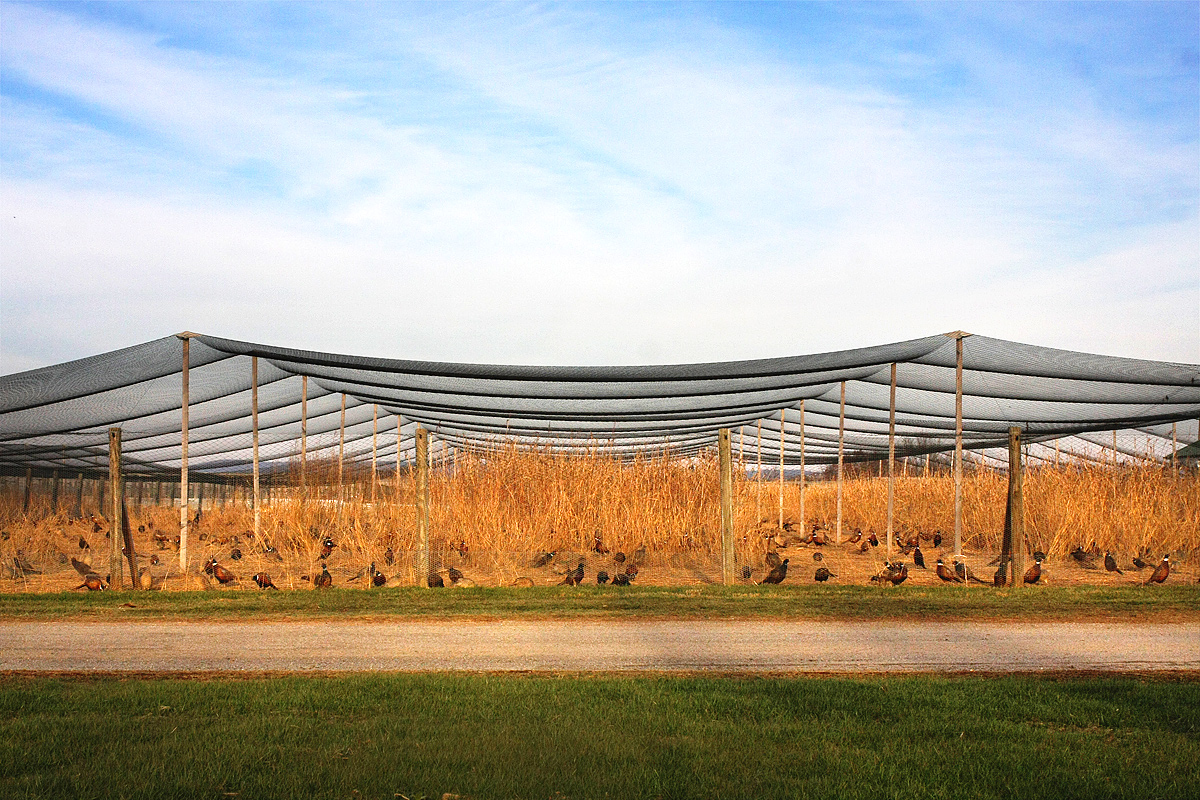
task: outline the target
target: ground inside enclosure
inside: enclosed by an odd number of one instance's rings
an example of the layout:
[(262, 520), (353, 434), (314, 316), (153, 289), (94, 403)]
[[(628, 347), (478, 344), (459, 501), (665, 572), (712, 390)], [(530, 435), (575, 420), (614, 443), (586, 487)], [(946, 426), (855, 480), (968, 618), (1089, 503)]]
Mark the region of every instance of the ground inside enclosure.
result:
[[(146, 526), (147, 530), (134, 535), (139, 572), (145, 569), (147, 586), (167, 590), (259, 590), (252, 576), (265, 572), (280, 590), (308, 590), (325, 564), (336, 587), (371, 588), (371, 563), (390, 587), (418, 584), (414, 553), (333, 536), (335, 547), (327, 558), (320, 557), (321, 538), (300, 552), (288, 547), (266, 552), (245, 527), (215, 523), (194, 527), (189, 555), (193, 574), (185, 578), (179, 573), (179, 554), (173, 536), (155, 541), (156, 531), (171, 530), (165, 510), (132, 515), (134, 528)], [(649, 550), (643, 555), (633, 550), (617, 562), (618, 554), (579, 550), (496, 552), (435, 538), (431, 554), (432, 571), (439, 575), (445, 587), (553, 586), (560, 584), (583, 563), (583, 583), (594, 585), (604, 572), (608, 583), (637, 566), (632, 585), (703, 586), (723, 583), (720, 557), (705, 551), (673, 553)], [(78, 588), (89, 569), (103, 576), (110, 574), (107, 526), (98, 531), (90, 520), (43, 523), (42, 547), (13, 549), (0, 570), (0, 592), (56, 592)], [(784, 585), (817, 583), (820, 570), (828, 570), (827, 584), (871, 585), (873, 577), (884, 572), (888, 560), (885, 541), (874, 547), (848, 530), (843, 544), (801, 544), (785, 532), (769, 549), (788, 565)], [(1163, 554), (1147, 555), (1141, 568), (1126, 558), (1116, 563), (1121, 573), (1106, 571), (1103, 554), (1087, 553), (1082, 561), (1069, 556), (1049, 559), (1042, 564), (1039, 586), (1137, 586), (1148, 581)], [(926, 541), (921, 547), (925, 568), (915, 564), (915, 550), (895, 545), (891, 559), (907, 565), (909, 586), (945, 585), (936, 570), (939, 556), (953, 569), (953, 543), (944, 541), (939, 548)], [(746, 585), (761, 583), (770, 573), (767, 539), (761, 538), (756, 556), (738, 558), (734, 581)], [(998, 553), (963, 548), (972, 586), (992, 586)], [(1200, 576), (1200, 552), (1172, 552), (1168, 584), (1196, 584)], [(225, 585), (200, 570), (212, 558), (235, 577)], [(122, 566), (127, 587), (130, 583), (128, 560)], [(543, 564), (538, 563), (550, 551), (554, 555)]]
[[(520, 454), (433, 477), (430, 548), (431, 569), (448, 586), (549, 586), (562, 582), (583, 563), (583, 583), (594, 584), (602, 571), (611, 581), (635, 568), (634, 585), (701, 586), (722, 582), (714, 465), (648, 462), (625, 465), (607, 460), (540, 458)], [(279, 589), (308, 589), (324, 563), (336, 587), (370, 586), (372, 563), (389, 587), (426, 582), (415, 567), (416, 533), (412, 493), (405, 487), (375, 486), (353, 483), (342, 488), (276, 489), (264, 504), (258, 536), (244, 497), (213, 489), (192, 505), (188, 544), (190, 577), (180, 577), (178, 509), (149, 505), (150, 489), (126, 492), (140, 580), (161, 589), (256, 589), (252, 576), (265, 572)], [(1170, 584), (1195, 583), (1200, 575), (1200, 473), (1132, 468), (1030, 471), (1026, 485), (1024, 518), (1029, 565), (1038, 551), (1047, 555), (1038, 584), (1117, 586), (1145, 583), (1165, 553), (1171, 556)], [(868, 584), (886, 563), (886, 480), (860, 477), (845, 483), (840, 543), (836, 523), (836, 487), (829, 481), (809, 484), (802, 498), (799, 485), (738, 481), (735, 488), (735, 578), (742, 585), (764, 581), (775, 557), (789, 561), (785, 584), (812, 584), (823, 569), (833, 584)], [(56, 513), (48, 497), (32, 496), (28, 509), (10, 492), (0, 499), (0, 592), (59, 591), (79, 586), (84, 572), (109, 573), (111, 524), (100, 512), (104, 500), (89, 487), (81, 519), (71, 519), (62, 488)], [(953, 556), (953, 481), (943, 474), (897, 481), (894, 560), (908, 564), (907, 585), (937, 585), (936, 560)], [(1004, 524), (1006, 478), (983, 470), (963, 479), (963, 554), (971, 576), (991, 585)], [(223, 586), (199, 569), (212, 558), (235, 577)], [(1104, 552), (1112, 551), (1117, 572), (1106, 569)], [(916, 565), (918, 543), (927, 568)]]
[(824, 679), (810, 677), (545, 675), (530, 676), (377, 674), (373, 675), (234, 679), (230, 678), (0, 677), (0, 794), (6, 797), (469, 798), (786, 798), (820, 796), (851, 798), (1192, 798), (1200, 768), (1200, 684), (1193, 678), (883, 677)]

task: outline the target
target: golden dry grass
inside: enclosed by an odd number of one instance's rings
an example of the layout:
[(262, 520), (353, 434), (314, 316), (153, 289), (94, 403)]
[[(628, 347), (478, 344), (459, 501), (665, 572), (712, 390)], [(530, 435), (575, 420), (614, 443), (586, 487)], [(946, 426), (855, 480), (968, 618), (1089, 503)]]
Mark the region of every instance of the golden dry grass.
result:
[[(543, 550), (588, 557), (590, 575), (604, 566), (593, 550), (597, 540), (614, 553), (646, 546), (650, 562), (710, 580), (719, 558), (718, 464), (712, 456), (682, 461), (648, 457), (624, 462), (599, 454), (572, 457), (502, 446), (482, 454), (464, 454), (431, 473), (431, 546), (434, 569), (455, 565), (490, 583), (506, 583), (526, 572), (531, 555)], [(308, 464), (308, 489), (276, 488), (264, 507), (259, 541), (252, 541), (253, 517), (245, 490), (234, 503), (207, 490), (203, 518), (190, 535), (189, 560), (193, 567), (213, 555), (227, 563), (234, 546), (247, 556), (234, 569), (245, 575), (267, 568), (281, 585), (304, 586), (302, 577), (319, 569), (321, 541), (328, 534), (340, 545), (328, 562), (340, 584), (361, 573), (371, 560), (402, 582), (416, 581), (412, 555), (417, 539), (412, 475), (388, 475), (372, 490), (369, 471), (346, 472), (339, 498), (336, 461)], [(1075, 545), (1113, 551), (1125, 561), (1137, 554), (1191, 554), (1200, 549), (1200, 473), (1178, 473), (1155, 466), (1071, 467), (1028, 470), (1025, 481), (1025, 521), (1030, 544), (1060, 559)], [(90, 522), (70, 522), (63, 511), (50, 515), (46, 498), (37, 497), (29, 514), (21, 514), (20, 498), (9, 492), (0, 503), (0, 558), (9, 572), (15, 555), (63, 578), (17, 581), (11, 588), (58, 588), (75, 577), (67, 558), (92, 556), (96, 564), (108, 564), (104, 532), (93, 534)], [(900, 478), (896, 481), (895, 522), (898, 532), (942, 533), (949, 542), (953, 528), (953, 481), (947, 473)], [(1004, 519), (1007, 475), (978, 470), (964, 475), (964, 549), (978, 554), (998, 551)], [(734, 483), (738, 562), (760, 569), (766, 540), (779, 522), (779, 483), (738, 478)], [(886, 480), (861, 475), (844, 484), (843, 529), (883, 532), (886, 528)], [(137, 539), (139, 554), (160, 556), (159, 574), (179, 571), (174, 547), (151, 541), (152, 533), (178, 534), (177, 509), (130, 504), (134, 524), (148, 527)], [(805, 494), (805, 523), (834, 528), (837, 486), (830, 481), (809, 481)], [(783, 487), (783, 518), (800, 521), (800, 485), (790, 480)], [(262, 544), (269, 542), (283, 554), (282, 563), (262, 555)], [(79, 551), (78, 536), (90, 539), (92, 550)], [(391, 547), (396, 561), (385, 567), (384, 552)], [(840, 553), (830, 565), (850, 568)], [(84, 513), (97, 510), (88, 496)], [(876, 569), (874, 558), (862, 570)]]

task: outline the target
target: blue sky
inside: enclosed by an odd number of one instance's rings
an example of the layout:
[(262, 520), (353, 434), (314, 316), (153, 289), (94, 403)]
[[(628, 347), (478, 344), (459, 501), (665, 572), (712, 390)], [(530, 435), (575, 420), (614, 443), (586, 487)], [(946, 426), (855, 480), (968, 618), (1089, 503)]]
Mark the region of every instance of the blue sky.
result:
[(1200, 362), (1200, 4), (794, 4), (34, 4), (0, 3), (0, 370), (7, 373), (120, 347), (186, 329), (283, 345), (396, 357), (503, 363), (649, 363), (747, 358), (842, 349), (957, 329), (1069, 349), (1179, 361)]

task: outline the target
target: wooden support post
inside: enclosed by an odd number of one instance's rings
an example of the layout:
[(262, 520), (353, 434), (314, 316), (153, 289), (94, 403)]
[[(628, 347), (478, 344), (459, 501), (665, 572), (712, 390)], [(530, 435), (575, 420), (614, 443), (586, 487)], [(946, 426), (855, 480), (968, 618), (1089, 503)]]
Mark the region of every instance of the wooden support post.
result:
[(723, 428), (718, 430), (718, 446), (720, 477), (721, 552), (722, 556), (722, 578), (725, 586), (735, 583), (735, 563), (732, 500), (732, 483), (731, 442), (729, 429)]
[(1112, 451), (1113, 467), (1116, 468), (1117, 466), (1117, 458), (1118, 454), (1117, 443), (1117, 431), (1114, 429), (1112, 432), (1113, 443), (1112, 447)]
[(741, 474), (741, 478), (745, 478), (744, 471), (745, 473), (744, 464), (744, 426), (739, 426), (739, 457), (738, 461), (739, 465), (739, 470)]
[(84, 488), (84, 472), (78, 472), (77, 481), (75, 502), (72, 514), (73, 519), (82, 519), (82, 504)]
[(890, 383), (889, 416), (889, 446), (888, 469), (887, 522), (887, 556), (890, 561), (893, 550), (894, 524), (894, 497), (895, 479), (894, 471), (895, 461), (895, 420), (897, 376), (897, 365), (894, 361), (891, 366)]
[(378, 437), (378, 404), (373, 404), (373, 423), (372, 446), (372, 456), (371, 501), (373, 505), (376, 501), (376, 489), (378, 482), (377, 457), (378, 451), (377, 441)]
[(1177, 464), (1176, 457), (1176, 450), (1178, 449), (1177, 440), (1177, 423), (1172, 423), (1172, 443), (1171, 466), (1174, 470)]
[(1060, 439), (1056, 437), (1055, 442), (1055, 465), (1056, 469), (1060, 467)]
[(342, 393), (341, 398), (340, 425), (339, 451), (338, 458), (338, 495), (339, 509), (344, 500), (343, 480), (345, 437), (346, 393)]
[(954, 484), (954, 554), (961, 557), (962, 549), (962, 440), (963, 426), (962, 385), (963, 351), (963, 340), (961, 334), (956, 337), (956, 412), (955, 435)]
[(51, 514), (57, 514), (58, 506), (59, 492), (60, 478), (58, 469), (52, 472), (51, 487)]
[(429, 476), (428, 431), (418, 423), (416, 427), (415, 453), (416, 483), (416, 496), (415, 500), (417, 520), (417, 578), (421, 585), (428, 586), (428, 578), (430, 574), (429, 530)]
[(25, 474), (23, 493), (23, 514), (28, 515), (30, 509), (31, 501), (32, 469), (27, 467)]
[(396, 444), (397, 448), (395, 482), (396, 502), (399, 503), (402, 495), (401, 477), (402, 467), (402, 418), (397, 414), (397, 440)]
[(260, 468), (259, 451), (258, 388), (258, 356), (252, 356), (251, 366), (252, 388), (252, 424), (253, 448), (252, 455), (253, 507), (255, 542), (261, 542)]
[(844, 455), (845, 401), (846, 381), (842, 380), (840, 386), (839, 434), (838, 445), (838, 450), (836, 500), (836, 518), (835, 543), (840, 544), (843, 518), (843, 477)]
[(781, 409), (780, 415), (779, 470), (779, 480), (778, 527), (782, 532), (784, 521), (784, 470), (785, 462), (784, 458), (785, 436), (785, 427), (786, 409)]
[(302, 500), (307, 488), (307, 477), (306, 473), (307, 461), (307, 395), (308, 375), (302, 375), (301, 422), (301, 462), (300, 467), (302, 494)]
[(756, 486), (756, 525), (763, 521), (761, 515), (761, 492), (762, 488), (761, 484), (762, 466), (762, 422), (760, 418), (757, 423), (757, 439)]
[(800, 432), (799, 444), (800, 466), (799, 507), (799, 527), (801, 536), (805, 534), (805, 489), (806, 485), (805, 464), (805, 400), (801, 399), (799, 412), (800, 416), (799, 422)]
[(187, 500), (189, 434), (189, 405), (190, 337), (183, 336), (182, 341), (181, 402), (181, 436), (180, 499), (180, 571), (185, 577), (185, 589), (188, 570), (188, 539), (190, 516)]
[(101, 479), (96, 479), (96, 513), (102, 516), (106, 515), (105, 508), (106, 489), (108, 485), (108, 481)]
[[(1023, 579), (1025, 568), (1025, 547), (1023, 517), (1023, 506), (1021, 438), (1021, 428), (1013, 426), (1009, 430), (1009, 452), (1008, 535), (1005, 543), (1010, 549), (1012, 572), (1012, 585), (1019, 587), (1024, 586)], [(1005, 555), (1002, 551), (1002, 562)]]
[(110, 547), (109, 569), (110, 573), (110, 588), (118, 590), (123, 589), (122, 545), (123, 537), (121, 467), (121, 428), (112, 426), (109, 430), (109, 481), (111, 490)]

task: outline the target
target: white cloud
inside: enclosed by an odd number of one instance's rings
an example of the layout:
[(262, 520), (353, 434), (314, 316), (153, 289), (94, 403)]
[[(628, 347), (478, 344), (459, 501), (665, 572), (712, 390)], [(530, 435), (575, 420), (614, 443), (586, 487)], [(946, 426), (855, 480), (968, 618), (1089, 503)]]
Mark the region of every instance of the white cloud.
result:
[[(444, 119), (423, 119), (424, 106), (383, 110), (336, 77), (297, 74), (288, 81), (254, 61), (182, 51), (159, 38), (32, 7), (5, 6), (4, 70), (92, 110), (76, 118), (5, 97), (3, 205), (3, 371), (112, 348), (187, 328), (281, 344), (404, 357), (478, 361), (583, 363), (710, 360), (838, 349), (962, 328), (1053, 346), (1181, 360), (1194, 358), (1200, 250), (1194, 218), (1098, 230), (1083, 209), (1093, 187), (1191, 179), (1186, 153), (1099, 116), (1064, 114), (1043, 152), (1014, 147), (1010, 136), (1021, 120), (996, 122), (970, 108), (928, 108), (871, 86), (838, 86), (759, 52), (735, 34), (709, 27), (622, 37), (584, 13), (433, 10), (434, 17), (382, 25), (371, 57), (392, 48), (406, 61), (426, 58), (462, 105)], [(1080, 180), (1081, 164), (1097, 167), (1100, 180)], [(1135, 266), (1142, 288), (1134, 295), (1125, 282)]]

